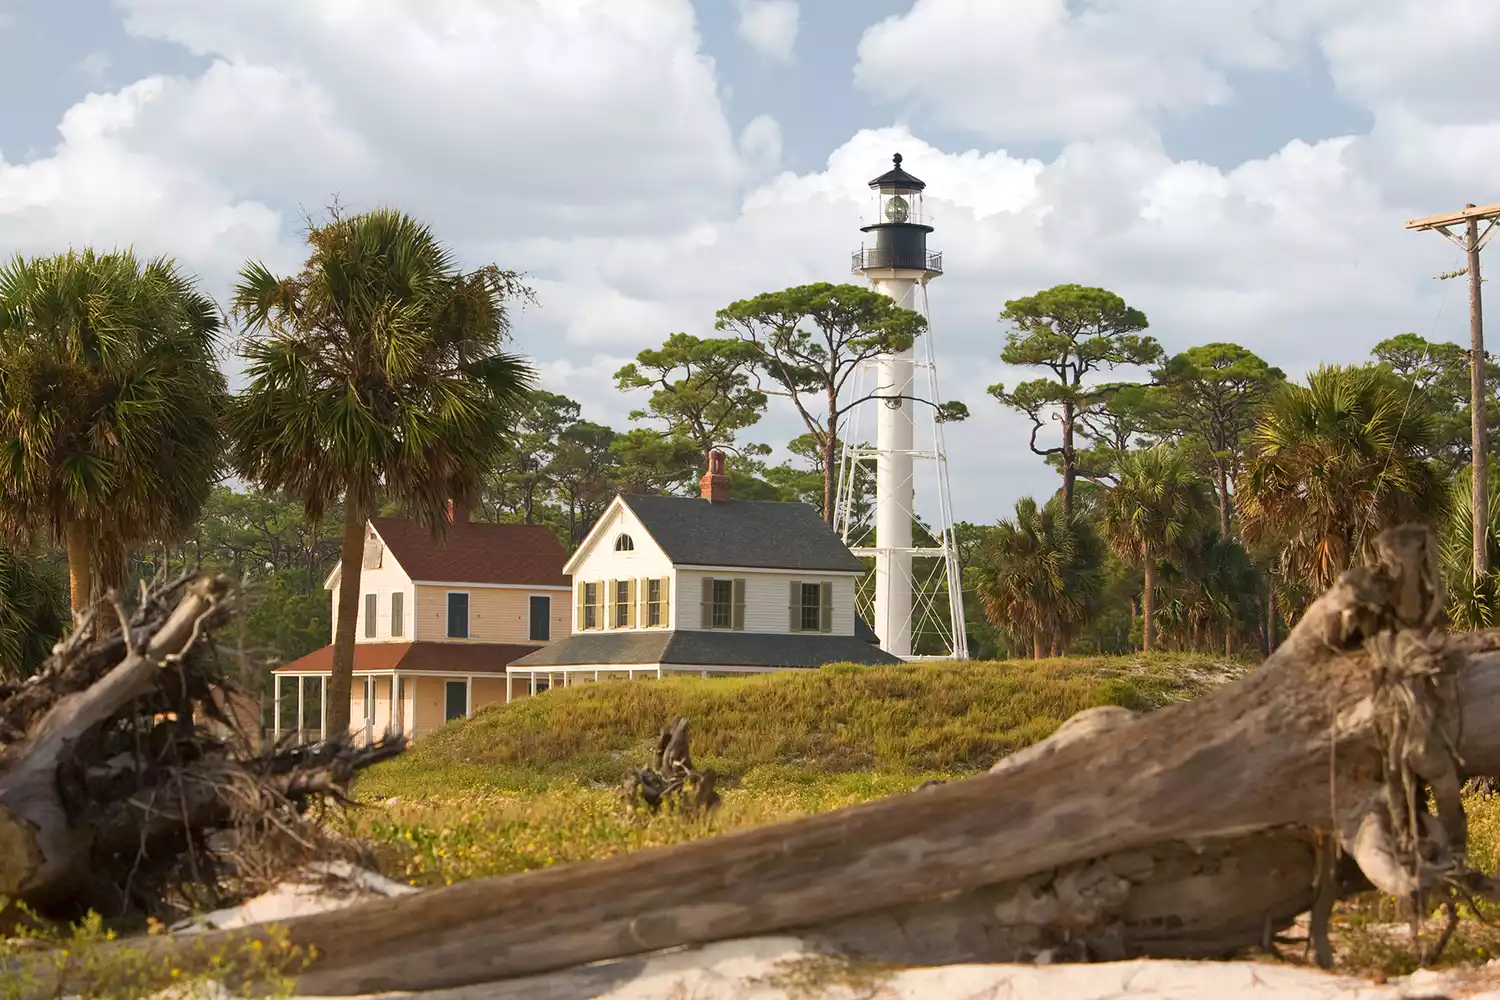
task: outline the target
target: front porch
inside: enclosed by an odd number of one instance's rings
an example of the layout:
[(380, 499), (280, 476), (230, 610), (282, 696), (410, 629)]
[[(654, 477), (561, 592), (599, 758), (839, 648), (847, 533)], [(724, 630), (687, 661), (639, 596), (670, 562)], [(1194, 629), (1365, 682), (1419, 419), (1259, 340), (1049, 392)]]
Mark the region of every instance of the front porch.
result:
[[(365, 744), (398, 733), (415, 740), (458, 718), (465, 718), (486, 705), (509, 701), (517, 694), (524, 694), (513, 679), (491, 672), (471, 673), (390, 670), (354, 674), (350, 703), (350, 733)], [(315, 742), (328, 738), (327, 709), (331, 671), (282, 670), (274, 676), (272, 739), (277, 743), (288, 736), (298, 743)]]

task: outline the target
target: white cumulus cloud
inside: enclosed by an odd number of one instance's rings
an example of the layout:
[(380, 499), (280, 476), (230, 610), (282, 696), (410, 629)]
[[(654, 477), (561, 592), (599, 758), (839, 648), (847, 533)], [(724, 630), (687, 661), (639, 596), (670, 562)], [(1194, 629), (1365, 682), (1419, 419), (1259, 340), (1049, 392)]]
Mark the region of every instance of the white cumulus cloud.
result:
[[(430, 0), (426, 3), (307, 4), (297, 0), (220, 0), (211, 13), (193, 0), (123, 0), (133, 32), (185, 46), (209, 59), (196, 76), (149, 76), (113, 92), (83, 97), (61, 117), (57, 147), (38, 159), (0, 163), (0, 244), (29, 254), (94, 243), (176, 254), (221, 301), (246, 257), (289, 269), (299, 260), (301, 216), (337, 194), (352, 207), (394, 203), (429, 222), (468, 265), (492, 261), (527, 271), (541, 301), (519, 319), (517, 347), (537, 358), (548, 386), (581, 400), (589, 417), (621, 426), (636, 400), (615, 391), (610, 377), (623, 361), (675, 331), (710, 335), (715, 310), (736, 299), (806, 281), (854, 281), (848, 266), (872, 207), (867, 183), (898, 153), (923, 181), (946, 271), (929, 289), (943, 395), (968, 402), (974, 418), (948, 430), (958, 516), (993, 521), (1022, 493), (1051, 492), (1057, 477), (1026, 450), (1027, 425), (986, 397), (985, 386), (1025, 376), (999, 364), (1004, 301), (1070, 280), (1109, 287), (1146, 312), (1169, 351), (1212, 340), (1237, 340), (1294, 373), (1326, 360), (1360, 360), (1377, 340), (1407, 330), (1451, 340), (1464, 335), (1458, 283), (1430, 280), (1454, 262), (1446, 242), (1400, 228), (1405, 217), (1493, 199), (1493, 164), (1500, 159), (1500, 112), (1491, 93), (1468, 94), (1482, 57), (1455, 51), (1450, 67), (1401, 43), (1429, 31), (1411, 11), (1485, 17), (1481, 0), (1285, 0), (1085, 0), (1067, 7), (1059, 0), (917, 0), (908, 13), (870, 28), (860, 49), (861, 85), (923, 113), (904, 126), (830, 133), (826, 163), (800, 174), (782, 168), (780, 126), (763, 116), (733, 134), (687, 0)], [(1159, 116), (1221, 99), (1237, 67), (1274, 71), (1312, 49), (1321, 51), (1338, 88), (1374, 114), (1370, 132), (1300, 142), (1229, 168), (1172, 158), (1154, 134)], [(786, 408), (775, 408), (753, 436), (780, 444), (800, 431)], [(1047, 159), (1016, 157), (1000, 147), (1022, 134), (1060, 140)], [(929, 120), (969, 126), (974, 145), (930, 141)], [(898, 52), (930, 52), (904, 77)]]
[(737, 0), (738, 13), (737, 30), (741, 38), (763, 54), (785, 62), (792, 62), (800, 18), (800, 7), (797, 0)]

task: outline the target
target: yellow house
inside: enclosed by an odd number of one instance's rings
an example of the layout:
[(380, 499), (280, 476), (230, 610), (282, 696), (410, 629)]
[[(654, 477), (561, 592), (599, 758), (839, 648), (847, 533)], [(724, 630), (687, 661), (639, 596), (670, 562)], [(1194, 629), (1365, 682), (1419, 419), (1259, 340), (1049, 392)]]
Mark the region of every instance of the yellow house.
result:
[[(443, 542), (434, 541), (428, 531), (412, 521), (380, 517), (369, 522), (363, 559), (350, 717), (352, 732), (371, 738), (398, 732), (414, 739), (490, 703), (505, 701), (532, 688), (508, 677), (508, 665), (571, 631), (570, 581), (562, 570), (568, 556), (550, 529), (536, 525), (473, 523), (459, 513)], [(325, 694), (334, 656), (331, 644), (275, 670), (275, 739), (285, 732), (325, 735), (324, 712), (307, 719), (312, 690)], [(327, 579), (336, 630), (342, 572), (337, 567)]]

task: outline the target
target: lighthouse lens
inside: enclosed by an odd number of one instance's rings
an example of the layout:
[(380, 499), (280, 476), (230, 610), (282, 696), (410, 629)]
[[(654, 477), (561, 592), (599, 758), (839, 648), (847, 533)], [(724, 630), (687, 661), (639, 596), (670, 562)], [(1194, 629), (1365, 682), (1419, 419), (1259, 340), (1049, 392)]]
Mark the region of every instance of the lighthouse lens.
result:
[(897, 194), (886, 203), (885, 214), (889, 221), (897, 223), (907, 222), (909, 215), (909, 207), (907, 201)]

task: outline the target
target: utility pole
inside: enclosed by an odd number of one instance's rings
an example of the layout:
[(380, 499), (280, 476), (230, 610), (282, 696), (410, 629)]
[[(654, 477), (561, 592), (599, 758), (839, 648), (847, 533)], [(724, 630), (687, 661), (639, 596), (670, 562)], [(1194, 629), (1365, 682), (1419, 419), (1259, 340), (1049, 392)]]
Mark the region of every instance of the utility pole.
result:
[[(1409, 230), (1435, 230), (1466, 253), (1470, 308), (1471, 352), (1472, 511), (1473, 571), (1476, 584), (1489, 572), (1486, 542), (1488, 518), (1487, 470), (1485, 448), (1485, 356), (1483, 334), (1480, 252), (1495, 230), (1500, 216), (1500, 203), (1479, 207), (1470, 202), (1464, 210), (1407, 221), (1404, 227)], [(1464, 227), (1462, 234), (1454, 232), (1452, 227), (1462, 223)]]

